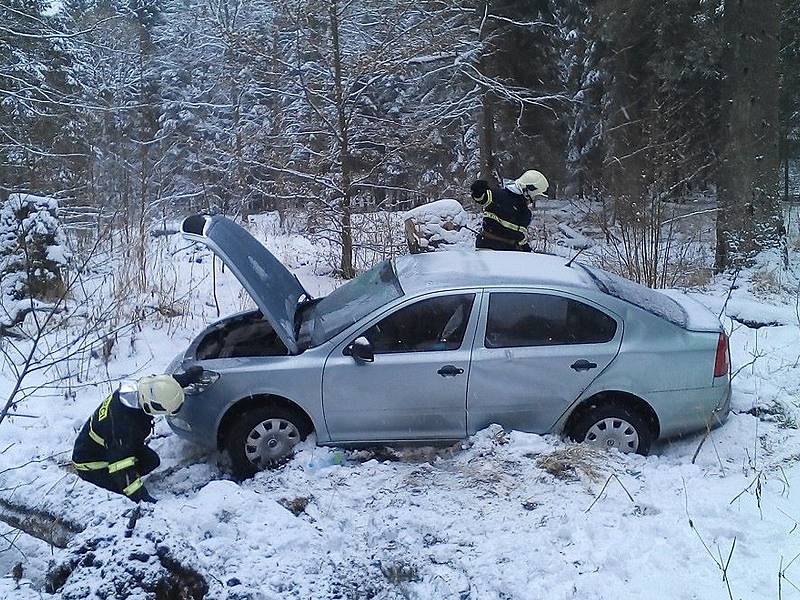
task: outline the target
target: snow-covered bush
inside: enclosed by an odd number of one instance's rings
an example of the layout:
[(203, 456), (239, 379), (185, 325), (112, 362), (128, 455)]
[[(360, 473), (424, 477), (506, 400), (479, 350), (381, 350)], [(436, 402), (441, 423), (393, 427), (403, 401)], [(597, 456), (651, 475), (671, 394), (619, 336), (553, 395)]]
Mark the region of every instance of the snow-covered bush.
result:
[(57, 199), (26, 194), (11, 194), (6, 202), (0, 208), (0, 292), (3, 302), (32, 298), (42, 300), (58, 297), (63, 291), (63, 270), (69, 259), (65, 234), (58, 215)]

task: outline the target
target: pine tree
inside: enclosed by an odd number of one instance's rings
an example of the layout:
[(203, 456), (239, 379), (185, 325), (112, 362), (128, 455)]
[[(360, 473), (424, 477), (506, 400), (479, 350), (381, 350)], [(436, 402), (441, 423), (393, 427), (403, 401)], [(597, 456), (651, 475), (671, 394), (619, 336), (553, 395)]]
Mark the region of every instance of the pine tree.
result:
[(560, 58), (560, 34), (554, 11), (555, 2), (547, 0), (509, 0), (492, 5), (497, 14), (517, 23), (531, 23), (525, 26), (501, 21), (495, 33), (495, 45), (493, 70), (499, 79), (543, 99), (522, 107), (511, 98), (501, 99), (498, 105), (498, 122), (497, 133), (499, 168), (503, 177), (514, 179), (527, 169), (536, 168), (547, 173), (553, 183), (550, 194), (556, 194), (564, 173), (563, 149), (567, 132), (565, 115), (569, 112), (568, 98), (564, 94), (564, 84)]
[[(0, 299), (7, 300), (35, 299), (44, 300), (57, 297), (62, 293), (63, 271), (67, 264), (69, 254), (66, 248), (66, 239), (59, 218), (57, 201), (53, 198), (21, 194), (11, 194), (6, 202), (0, 208)], [(13, 315), (2, 315), (0, 321), (14, 320)]]
[(73, 57), (74, 45), (62, 19), (48, 10), (50, 5), (43, 0), (10, 0), (0, 6), (0, 105), (0, 191), (28, 190), (57, 194), (75, 187), (76, 174), (85, 168), (85, 149), (78, 133), (80, 129), (77, 85)]
[(788, 200), (791, 193), (791, 161), (800, 159), (800, 4), (792, 0), (785, 0), (781, 22), (781, 40), (780, 63), (781, 81), (780, 90), (781, 154), (783, 170), (783, 195)]
[(581, 198), (599, 196), (603, 175), (603, 160), (604, 156), (602, 111), (603, 97), (609, 75), (600, 65), (605, 52), (603, 43), (596, 35), (595, 14), (586, 0), (572, 0), (559, 5), (559, 20), (561, 24), (565, 83), (572, 106), (570, 114), (566, 147), (566, 165), (568, 182), (567, 193)]
[(778, 186), (779, 172), (779, 106), (777, 90), (779, 82), (779, 21), (781, 0), (742, 0), (725, 4), (724, 33), (727, 46), (723, 61), (726, 76), (722, 96), (722, 140), (721, 163), (718, 174), (718, 190), (720, 210), (717, 221), (716, 269), (721, 271), (733, 265), (749, 263), (755, 253), (766, 248), (781, 246), (785, 241)]
[(300, 10), (285, 9), (277, 51), (283, 62), (277, 83), (282, 101), (282, 115), (271, 158), (270, 171), (297, 196), (313, 202), (318, 223), (317, 231), (339, 246), (341, 252), (340, 271), (346, 278), (354, 275), (352, 216), (355, 201), (375, 194), (376, 189), (392, 189), (403, 168), (403, 158), (416, 145), (420, 124), (408, 121), (403, 105), (406, 100), (401, 84), (422, 54), (429, 51), (420, 33), (421, 16), (416, 2), (410, 0), (391, 4), (376, 0), (348, 3), (326, 1), (305, 3)]
[(610, 189), (619, 213), (645, 198), (680, 197), (693, 186), (703, 186), (712, 179), (716, 161), (719, 132), (719, 99), (721, 48), (718, 19), (713, 3), (698, 3), (691, 0), (667, 0), (657, 5), (644, 1), (603, 0), (596, 5), (597, 36), (607, 48), (600, 61), (601, 71), (608, 74), (604, 84), (602, 120), (604, 129), (603, 141), (606, 151), (604, 166)]
[(720, 37), (719, 8), (715, 2), (698, 3), (694, 0), (666, 0), (652, 10), (651, 19), (655, 50), (647, 63), (655, 81), (652, 111), (648, 131), (651, 144), (656, 147), (649, 154), (659, 167), (656, 173), (656, 181), (663, 182), (657, 191), (664, 198), (681, 198), (691, 189), (702, 188), (712, 181), (717, 159), (720, 132), (719, 111), (720, 103), (722, 43)]

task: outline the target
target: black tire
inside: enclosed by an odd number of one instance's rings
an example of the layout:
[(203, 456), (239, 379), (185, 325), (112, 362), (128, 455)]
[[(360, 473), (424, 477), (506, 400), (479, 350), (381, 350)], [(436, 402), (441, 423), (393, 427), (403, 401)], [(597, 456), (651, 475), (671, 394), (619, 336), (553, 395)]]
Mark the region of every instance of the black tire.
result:
[(248, 442), (248, 437), (259, 424), (272, 420), (283, 420), (294, 426), (299, 434), (299, 438), (295, 443), (304, 440), (313, 430), (307, 417), (297, 410), (281, 406), (265, 406), (247, 410), (235, 418), (225, 435), (223, 442), (224, 447), (230, 459), (233, 473), (236, 477), (243, 479), (251, 477), (261, 470), (277, 467), (289, 460), (294, 455), (293, 448), (280, 457), (263, 464), (254, 464), (248, 457), (246, 451), (247, 446), (253, 447)]
[(646, 456), (649, 452), (652, 444), (655, 440), (655, 434), (652, 426), (648, 420), (637, 407), (620, 400), (611, 400), (596, 404), (592, 404), (582, 409), (570, 425), (567, 433), (570, 438), (577, 442), (584, 442), (592, 427), (605, 419), (618, 419), (626, 422), (634, 429), (638, 439), (638, 445), (634, 451), (638, 454)]

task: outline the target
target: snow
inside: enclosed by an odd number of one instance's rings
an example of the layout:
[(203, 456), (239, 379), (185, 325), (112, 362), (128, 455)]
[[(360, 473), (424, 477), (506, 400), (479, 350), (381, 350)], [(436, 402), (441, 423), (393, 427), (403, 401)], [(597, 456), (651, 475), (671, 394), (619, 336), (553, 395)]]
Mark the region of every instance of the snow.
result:
[(567, 260), (557, 256), (531, 253), (484, 250), (469, 250), (455, 249), (450, 251), (398, 257), (395, 261), (398, 277), (406, 293), (424, 291), (435, 282), (440, 285), (459, 286), (531, 284), (544, 284), (583, 288), (596, 286), (591, 279), (582, 269), (566, 267)]
[(800, 194), (800, 161), (794, 160), (790, 161), (789, 176), (790, 185), (789, 193), (795, 195)]
[(567, 246), (574, 249), (587, 249), (595, 244), (588, 238), (582, 234), (565, 224), (564, 222), (559, 225), (559, 230), (565, 235), (565, 239), (563, 241), (563, 245)]
[(467, 229), (469, 225), (469, 218), (463, 207), (456, 199), (444, 199), (428, 203), (407, 211), (404, 216), (404, 220), (411, 220), (420, 230), (419, 244), (423, 247), (440, 244), (459, 246), (474, 246), (474, 234)]
[[(351, 451), (342, 465), (328, 458), (335, 450), (308, 447), (288, 466), (238, 485), (207, 469), (192, 467), (151, 486), (162, 500), (137, 521), (137, 528), (149, 532), (203, 573), (213, 573), (209, 597), (224, 597), (234, 591), (241, 597), (267, 598), (383, 597), (437, 598), (458, 597), (468, 591), (476, 598), (533, 598), (546, 589), (548, 598), (640, 598), (676, 585), (676, 573), (681, 573), (681, 590), (675, 598), (723, 598), (719, 573), (695, 534), (725, 554), (737, 538), (731, 578), (737, 597), (756, 597), (773, 587), (778, 556), (793, 553), (792, 521), (781, 513), (793, 514), (797, 506), (782, 493), (778, 470), (764, 479), (761, 501), (766, 517), (760, 520), (755, 496), (750, 492), (730, 503), (758, 472), (747, 464), (745, 440), (753, 440), (755, 419), (743, 415), (714, 434), (713, 443), (693, 466), (690, 461), (698, 439), (669, 445), (653, 458), (574, 450), (556, 439), (490, 428), (471, 438), (468, 448), (432, 453), (432, 461), (378, 461)], [(119, 529), (127, 502), (108, 497), (98, 526)], [(79, 597), (87, 584), (101, 586), (91, 568), (85, 568), (64, 588), (64, 598)], [(54, 494), (72, 486), (87, 501), (98, 495), (71, 476)], [(118, 539), (104, 559), (128, 555), (136, 546)], [(762, 469), (771, 469), (788, 455), (787, 451), (762, 458)], [(286, 500), (309, 499), (297, 517), (285, 507)], [(87, 509), (68, 499), (64, 503), (79, 514)], [(565, 457), (566, 469), (559, 472), (558, 459)], [(157, 449), (173, 459), (163, 442)]]
[[(772, 292), (757, 291), (761, 264), (735, 281), (721, 277), (689, 293), (692, 299), (721, 315), (729, 332), (734, 377), (731, 417), (722, 428), (658, 445), (649, 458), (594, 451), (553, 437), (505, 431), (494, 425), (460, 444), (444, 448), (341, 450), (305, 444), (290, 463), (240, 484), (231, 481), (220, 458), (175, 437), (163, 421), (157, 423), (152, 445), (162, 458), (162, 467), (146, 480), (158, 503), (144, 508), (129, 539), (124, 536), (132, 506), (127, 500), (81, 482), (67, 466), (76, 431), (117, 380), (160, 370), (216, 315), (209, 251), (185, 246), (176, 236), (150, 239), (162, 262), (153, 262), (152, 271), (174, 274), (182, 315), (170, 318), (156, 316), (121, 331), (106, 365), (99, 356), (71, 366), (83, 375), (70, 389), (41, 390), (18, 408), (36, 418), (13, 417), (0, 425), (0, 497), (51, 510), (87, 527), (65, 551), (23, 538), (8, 551), (0, 536), (0, 566), (4, 571), (20, 560), (26, 568), (19, 590), (11, 577), (0, 577), (0, 598), (71, 600), (124, 589), (123, 598), (145, 599), (149, 593), (131, 583), (124, 570), (132, 568), (144, 585), (163, 570), (161, 555), (174, 557), (204, 574), (209, 587), (206, 598), (267, 600), (293, 598), (407, 598), (552, 599), (729, 598), (716, 560), (726, 559), (736, 540), (727, 574), (735, 598), (778, 598), (778, 569), (797, 555), (798, 483), (800, 472), (797, 399), (800, 395), (800, 321), (795, 314), (795, 279), (788, 275)], [(250, 228), (314, 295), (326, 294), (341, 282), (316, 270), (323, 262), (321, 246), (266, 219), (255, 219)], [(224, 315), (250, 302), (229, 270), (222, 272), (218, 261), (216, 296)], [(77, 557), (82, 561), (56, 596), (42, 592), (43, 572), (51, 558), (55, 564)], [(561, 273), (563, 257), (509, 255), (517, 270), (532, 265)], [(452, 253), (449, 258), (466, 269), (496, 267), (491, 252)], [(87, 310), (105, 301), (111, 280), (100, 279), (87, 292)], [(781, 324), (753, 330), (732, 319), (753, 317)], [(417, 257), (439, 270), (446, 267), (440, 252)], [(800, 562), (786, 568), (785, 579), (800, 585)], [(11, 389), (10, 371), (0, 371), (0, 399)], [(119, 264), (111, 261), (97, 268), (113, 278)], [(800, 597), (784, 579), (783, 599)], [(585, 281), (582, 269), (565, 269)]]
[(725, 298), (716, 298), (708, 303), (718, 311), (722, 311), (724, 305), (724, 314), (738, 322), (765, 323), (780, 325), (792, 324), (797, 318), (793, 307), (785, 306), (777, 306), (766, 304), (762, 301), (750, 298), (731, 298), (725, 303)]
[(7, 202), (10, 207), (14, 210), (20, 210), (25, 205), (32, 205), (54, 211), (58, 211), (58, 202), (56, 198), (25, 193), (13, 193), (9, 195)]
[(684, 292), (679, 290), (662, 290), (661, 293), (668, 296), (679, 304), (686, 314), (686, 321), (685, 325), (686, 329), (694, 331), (717, 331), (721, 330), (721, 324), (718, 316), (707, 307)]

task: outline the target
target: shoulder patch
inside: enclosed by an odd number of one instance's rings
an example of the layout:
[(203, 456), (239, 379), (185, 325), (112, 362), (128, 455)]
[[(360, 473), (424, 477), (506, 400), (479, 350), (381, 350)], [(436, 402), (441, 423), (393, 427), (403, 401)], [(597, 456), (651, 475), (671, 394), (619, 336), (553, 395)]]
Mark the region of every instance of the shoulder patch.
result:
[(105, 419), (108, 415), (110, 404), (113, 398), (113, 394), (108, 396), (106, 400), (102, 403), (98, 410), (98, 420), (101, 421)]

